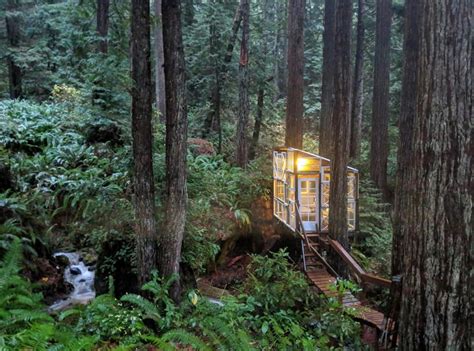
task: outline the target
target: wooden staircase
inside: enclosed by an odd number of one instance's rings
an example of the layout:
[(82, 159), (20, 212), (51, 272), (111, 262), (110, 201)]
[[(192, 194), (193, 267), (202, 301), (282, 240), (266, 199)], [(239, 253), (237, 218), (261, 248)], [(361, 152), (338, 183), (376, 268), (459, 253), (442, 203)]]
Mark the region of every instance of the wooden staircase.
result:
[(335, 240), (330, 239), (328, 235), (312, 233), (306, 233), (303, 227), (298, 207), (296, 207), (298, 225), (301, 242), (303, 269), (311, 283), (323, 294), (328, 298), (340, 298), (343, 306), (355, 309), (354, 319), (365, 325), (376, 329), (380, 346), (387, 348), (389, 342), (394, 343), (390, 339), (394, 326), (394, 321), (386, 317), (383, 313), (372, 308), (348, 291), (341, 297), (335, 289), (331, 288), (340, 277), (334, 269), (327, 261), (324, 254), (328, 249), (340, 256), (349, 267), (351, 275), (355, 277), (357, 282), (363, 287), (369, 284), (390, 288), (391, 283), (389, 280), (368, 274), (363, 269), (348, 252), (344, 249), (340, 243)]

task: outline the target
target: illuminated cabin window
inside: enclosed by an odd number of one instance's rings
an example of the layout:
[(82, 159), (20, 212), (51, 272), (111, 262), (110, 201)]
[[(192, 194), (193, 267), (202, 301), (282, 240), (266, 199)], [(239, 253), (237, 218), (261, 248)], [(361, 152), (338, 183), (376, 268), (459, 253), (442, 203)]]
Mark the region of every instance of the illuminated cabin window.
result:
[[(321, 183), (321, 231), (329, 231), (329, 205), (330, 183), (330, 174), (329, 167), (323, 167), (323, 179)], [(347, 179), (348, 183), (347, 194), (347, 214), (348, 230), (353, 232), (356, 228), (356, 177), (354, 173), (348, 173)]]
[(347, 208), (347, 212), (348, 230), (352, 231), (356, 229), (356, 176), (352, 173), (348, 173), (348, 180), (347, 199), (348, 203)]
[(291, 227), (295, 227), (296, 225), (296, 218), (295, 197), (295, 176), (292, 174), (287, 173), (287, 197), (286, 201), (288, 205), (287, 222)]
[[(328, 232), (329, 227), (331, 171), (330, 167), (331, 161), (323, 157), (292, 148), (281, 148), (273, 152), (273, 194), (274, 216), (293, 230), (297, 231), (297, 213), (299, 209), (303, 227), (308, 232)], [(347, 173), (347, 214), (348, 230), (353, 231), (357, 229), (358, 171), (348, 166)]]
[(274, 215), (280, 219), (286, 222), (287, 220), (287, 216), (285, 216), (286, 210), (285, 182), (286, 160), (287, 153), (283, 152), (274, 152), (273, 172), (274, 174)]
[(330, 183), (330, 178), (329, 167), (322, 167), (321, 195), (321, 231), (329, 231), (329, 205)]

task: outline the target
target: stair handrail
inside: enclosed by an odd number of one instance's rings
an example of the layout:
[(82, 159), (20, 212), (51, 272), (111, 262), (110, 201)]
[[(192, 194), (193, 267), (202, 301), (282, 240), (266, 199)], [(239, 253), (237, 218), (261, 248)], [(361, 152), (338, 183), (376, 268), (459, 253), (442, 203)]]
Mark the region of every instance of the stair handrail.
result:
[[(297, 232), (299, 232), (300, 236), (302, 236), (307, 246), (318, 258), (330, 272), (332, 274), (337, 278), (341, 277), (338, 274), (335, 270), (317, 250), (313, 248), (308, 237), (305, 229), (303, 223), (299, 209), (299, 207), (297, 203), (295, 203), (296, 221), (297, 222), (295, 227)], [(303, 254), (304, 256), (304, 251)]]
[(367, 273), (359, 264), (351, 254), (345, 250), (345, 248), (336, 240), (330, 238), (329, 243), (331, 248), (344, 260), (351, 270), (362, 282), (388, 288), (391, 286), (391, 281), (387, 279)]

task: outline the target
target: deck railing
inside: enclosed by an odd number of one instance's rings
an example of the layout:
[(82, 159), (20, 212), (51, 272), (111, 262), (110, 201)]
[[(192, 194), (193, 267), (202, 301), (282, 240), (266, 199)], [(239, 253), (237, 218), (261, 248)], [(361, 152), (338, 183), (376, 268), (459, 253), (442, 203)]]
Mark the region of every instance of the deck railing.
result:
[[(339, 255), (348, 266), (350, 270), (360, 282), (373, 285), (389, 288), (391, 287), (391, 281), (387, 279), (370, 274), (365, 271), (353, 257), (337, 240), (329, 239), (328, 242), (331, 249)], [(328, 270), (332, 274), (338, 278), (340, 276), (335, 270), (317, 250), (313, 248), (305, 230), (298, 205), (295, 203), (296, 215), (296, 226), (298, 234), (302, 237), (308, 248), (312, 249), (312, 251), (321, 262)], [(306, 270), (306, 260), (303, 254), (303, 262)]]

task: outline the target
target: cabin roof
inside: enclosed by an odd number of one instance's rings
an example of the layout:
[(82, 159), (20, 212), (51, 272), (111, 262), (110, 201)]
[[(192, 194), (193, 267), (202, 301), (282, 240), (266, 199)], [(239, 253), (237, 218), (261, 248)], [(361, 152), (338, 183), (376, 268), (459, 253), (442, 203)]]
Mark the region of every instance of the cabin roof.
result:
[[(331, 160), (325, 157), (303, 150), (291, 147), (279, 147), (274, 150), (279, 151), (296, 151), (296, 152), (304, 154), (309, 157), (316, 158), (320, 160), (325, 160), (323, 161), (331, 162)], [(355, 173), (356, 173), (360, 172), (356, 168), (349, 166), (347, 166), (347, 168)]]

